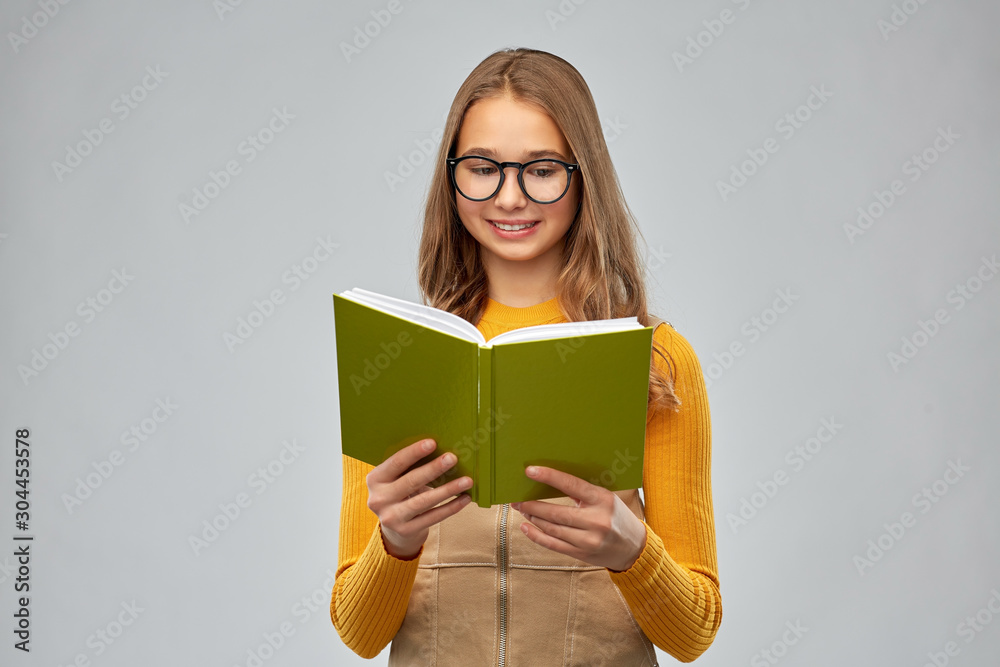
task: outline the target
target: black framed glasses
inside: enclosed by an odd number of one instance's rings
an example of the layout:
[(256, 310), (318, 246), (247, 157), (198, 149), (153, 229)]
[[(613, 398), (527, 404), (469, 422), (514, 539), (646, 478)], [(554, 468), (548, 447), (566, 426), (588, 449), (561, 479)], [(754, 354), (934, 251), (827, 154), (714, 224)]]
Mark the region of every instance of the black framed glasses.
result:
[(472, 201), (485, 201), (494, 197), (501, 189), (505, 180), (505, 170), (509, 168), (518, 168), (517, 180), (522, 191), (529, 200), (541, 204), (550, 204), (559, 200), (568, 192), (573, 173), (579, 170), (579, 165), (549, 158), (534, 160), (525, 163), (513, 162), (501, 162), (483, 156), (471, 155), (458, 158), (446, 158), (452, 184), (463, 197)]

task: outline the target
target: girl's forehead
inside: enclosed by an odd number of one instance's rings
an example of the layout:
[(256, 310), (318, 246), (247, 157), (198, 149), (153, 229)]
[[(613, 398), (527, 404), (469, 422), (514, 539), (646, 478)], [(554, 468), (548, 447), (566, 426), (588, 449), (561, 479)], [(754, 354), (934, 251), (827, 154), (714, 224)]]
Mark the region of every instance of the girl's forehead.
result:
[(515, 159), (510, 153), (525, 153), (546, 150), (569, 156), (568, 143), (552, 117), (537, 105), (513, 99), (505, 96), (481, 99), (472, 104), (465, 112), (457, 141), (457, 149), (460, 154), (471, 147), (487, 148), (509, 159)]

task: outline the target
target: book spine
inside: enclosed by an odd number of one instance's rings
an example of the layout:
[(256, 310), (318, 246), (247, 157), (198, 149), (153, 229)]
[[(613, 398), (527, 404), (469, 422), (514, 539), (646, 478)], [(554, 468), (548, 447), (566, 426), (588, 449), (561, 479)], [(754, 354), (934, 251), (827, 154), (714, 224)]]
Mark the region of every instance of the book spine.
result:
[(472, 499), (480, 506), (488, 508), (492, 505), (494, 484), (494, 436), (491, 417), (493, 413), (493, 349), (479, 346), (478, 402), (478, 410), (474, 440), (477, 446), (475, 462), (477, 495)]

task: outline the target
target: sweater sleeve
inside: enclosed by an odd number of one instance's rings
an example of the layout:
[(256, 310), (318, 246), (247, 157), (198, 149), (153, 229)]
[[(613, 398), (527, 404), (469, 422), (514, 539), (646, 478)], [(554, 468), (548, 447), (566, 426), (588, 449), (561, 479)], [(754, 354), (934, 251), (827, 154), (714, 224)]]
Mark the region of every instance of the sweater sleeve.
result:
[(386, 552), (377, 516), (367, 506), (368, 496), (366, 478), (373, 466), (343, 455), (343, 491), (339, 534), (338, 561), (330, 608), (332, 622), (345, 644), (361, 657), (372, 658), (379, 654), (393, 638), (401, 625), (405, 616), (422, 549), (412, 560), (400, 560)]
[[(627, 571), (608, 571), (629, 605), (639, 625), (654, 644), (682, 662), (691, 662), (706, 651), (714, 639), (722, 618), (711, 489), (711, 429), (706, 387), (699, 362), (689, 342), (667, 323), (656, 328), (656, 340), (668, 351), (674, 367), (675, 392), (681, 403), (679, 411), (656, 409), (648, 420), (644, 454), (643, 486), (646, 518), (646, 544), (638, 559)], [(653, 362), (665, 369), (667, 365), (657, 354)]]

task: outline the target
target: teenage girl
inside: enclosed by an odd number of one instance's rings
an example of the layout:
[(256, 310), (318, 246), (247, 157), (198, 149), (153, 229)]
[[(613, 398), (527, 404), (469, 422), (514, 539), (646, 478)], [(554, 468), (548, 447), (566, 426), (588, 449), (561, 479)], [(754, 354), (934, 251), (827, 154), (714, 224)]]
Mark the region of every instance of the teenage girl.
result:
[[(345, 456), (338, 566), (331, 602), (331, 619), (344, 642), (361, 657), (374, 657), (391, 641), (389, 665), (657, 665), (653, 644), (682, 661), (693, 661), (712, 644), (722, 617), (710, 480), (710, 416), (702, 370), (691, 346), (672, 326), (648, 314), (643, 266), (635, 241), (638, 229), (624, 201), (589, 88), (577, 70), (565, 60), (540, 50), (516, 49), (495, 52), (475, 68), (457, 92), (448, 117), (427, 202), (419, 258), (419, 284), (425, 303), (457, 314), (476, 325), (487, 340), (504, 331), (537, 324), (635, 316), (645, 326), (654, 325), (642, 490), (612, 492), (554, 468), (529, 465), (524, 474), (566, 493), (563, 498), (497, 505), (485, 510), (469, 502), (470, 478), (460, 477), (434, 489), (427, 485), (457, 462), (451, 452), (406, 472), (437, 446), (431, 439), (414, 442), (375, 468)], [(626, 450), (618, 459), (625, 466), (634, 458)]]

